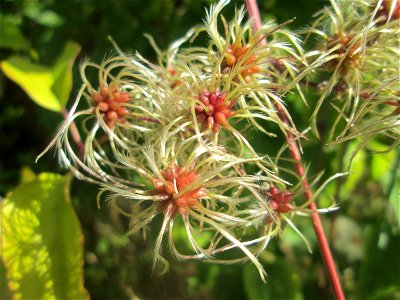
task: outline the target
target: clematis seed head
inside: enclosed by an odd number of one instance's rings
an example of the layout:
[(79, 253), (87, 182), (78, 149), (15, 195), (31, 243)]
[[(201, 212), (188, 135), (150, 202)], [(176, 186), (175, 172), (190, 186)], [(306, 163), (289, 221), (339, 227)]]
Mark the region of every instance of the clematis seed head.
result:
[(104, 86), (100, 88), (99, 92), (95, 91), (92, 94), (92, 98), (96, 104), (96, 106), (99, 110), (107, 125), (112, 130), (115, 126), (117, 121), (123, 123), (126, 121), (125, 116), (130, 112), (122, 104), (129, 102), (129, 94), (125, 92), (118, 91), (115, 87), (111, 88), (107, 86)]
[(185, 167), (179, 167), (176, 163), (163, 171), (162, 176), (164, 180), (154, 178), (153, 183), (156, 193), (165, 195), (167, 199), (160, 203), (159, 208), (162, 211), (174, 215), (178, 213), (184, 216), (188, 213), (188, 210), (196, 207), (200, 198), (204, 197), (206, 193), (204, 189), (198, 187), (192, 190), (184, 191), (187, 186), (195, 182), (198, 177), (198, 174), (191, 170), (185, 170)]
[(229, 71), (237, 64), (242, 60), (243, 60), (241, 65), (245, 67), (241, 74), (246, 81), (248, 82), (252, 81), (250, 75), (257, 74), (261, 70), (259, 66), (254, 64), (257, 60), (257, 56), (253, 53), (248, 56), (245, 60), (244, 57), (248, 52), (250, 48), (250, 43), (242, 46), (237, 42), (228, 46), (224, 54), (224, 59), (222, 62), (222, 68)]
[(197, 97), (200, 103), (195, 106), (196, 113), (198, 120), (216, 133), (219, 132), (221, 126), (225, 128), (228, 124), (228, 119), (234, 115), (232, 108), (235, 102), (230, 100), (226, 101), (226, 92), (222, 92), (217, 91), (211, 92), (205, 91)]
[(281, 191), (276, 187), (271, 187), (268, 192), (270, 196), (271, 197), (269, 201), (271, 206), (274, 211), (281, 213), (286, 213), (294, 209), (295, 207), (290, 203), (293, 199), (293, 195), (291, 192), (287, 191)]

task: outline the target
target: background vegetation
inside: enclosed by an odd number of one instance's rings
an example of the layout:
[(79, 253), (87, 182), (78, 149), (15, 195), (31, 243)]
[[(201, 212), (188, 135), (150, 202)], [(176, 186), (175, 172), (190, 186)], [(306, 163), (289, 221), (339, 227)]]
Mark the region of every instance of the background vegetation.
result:
[[(312, 244), (313, 254), (309, 253), (301, 239), (289, 229), (282, 234), (281, 239), (275, 239), (260, 259), (268, 274), (267, 285), (262, 283), (254, 267), (248, 264), (225, 266), (194, 262), (180, 263), (172, 260), (169, 272), (163, 275), (152, 272), (152, 254), (155, 236), (148, 236), (145, 241), (141, 236), (125, 237), (129, 222), (105, 204), (99, 211), (96, 205), (97, 187), (73, 179), (71, 186), (71, 203), (79, 221), (76, 225), (59, 226), (52, 234), (61, 242), (72, 244), (79, 240), (79, 222), (84, 239), (84, 286), (92, 299), (146, 298), (235, 299), (324, 299), (332, 297), (310, 220), (296, 217), (296, 223)], [(73, 68), (73, 85), (70, 99), (75, 96), (80, 85), (78, 63), (87, 57), (98, 63), (114, 49), (107, 37), (111, 36), (124, 52), (138, 52), (152, 60), (156, 55), (142, 33), (150, 33), (162, 49), (192, 26), (201, 22), (205, 9), (213, 0), (101, 1), (38, 1), (28, 0), (10, 1), (2, 0), (0, 11), (0, 62), (15, 55), (32, 63), (45, 66), (55, 74), (60, 62), (68, 63), (78, 49), (78, 45), (72, 44), (70, 54), (65, 46), (68, 41), (75, 41), (81, 48)], [(399, 214), (399, 171), (400, 151), (374, 155), (364, 150), (356, 156), (351, 169), (352, 176), (338, 180), (330, 184), (318, 203), (322, 207), (334, 197), (341, 209), (323, 217), (346, 294), (350, 299), (400, 299)], [(49, 153), (35, 165), (35, 158), (48, 144), (63, 119), (60, 113), (45, 109), (33, 102), (23, 89), (5, 76), (5, 65), (0, 75), (0, 194), (3, 198), (22, 183), (31, 184), (31, 189), (58, 195), (58, 189), (48, 192), (42, 182), (50, 180), (61, 187), (68, 184), (68, 177), (48, 175), (34, 176), (42, 172), (65, 173), (58, 165), (56, 158)], [(262, 18), (275, 18), (278, 23), (297, 17), (290, 26), (296, 29), (304, 27), (311, 22), (312, 14), (328, 2), (304, 0), (300, 1), (259, 1)], [(314, 174), (323, 169), (329, 174), (342, 171), (355, 145), (349, 142), (331, 149), (324, 147), (323, 142), (304, 143), (304, 160), (309, 163), (309, 174)], [(307, 128), (309, 114), (300, 99), (291, 98), (287, 103), (299, 129)], [(0, 298), (12, 297), (4, 279), (10, 270), (4, 267), (7, 254), (2, 246), (1, 285)], [(255, 133), (253, 138), (259, 151), (274, 146), (266, 143), (264, 137)], [(59, 221), (57, 213), (63, 211), (60, 204), (51, 210), (54, 220), (45, 226), (49, 228)], [(234, 2), (224, 14), (229, 18), (234, 9)], [(329, 120), (329, 110), (326, 106), (322, 112)], [(23, 192), (22, 197), (29, 199), (30, 193)], [(32, 255), (33, 250), (28, 249), (24, 256)], [(69, 76), (69, 69), (65, 66), (65, 76)], [(375, 149), (384, 143), (376, 141)], [(29, 235), (23, 233), (29, 246)], [(29, 78), (24, 78), (26, 84), (32, 83)], [(313, 95), (309, 93), (308, 98), (312, 103)], [(318, 128), (324, 128), (324, 123), (320, 123)], [(16, 195), (17, 189), (8, 200)]]

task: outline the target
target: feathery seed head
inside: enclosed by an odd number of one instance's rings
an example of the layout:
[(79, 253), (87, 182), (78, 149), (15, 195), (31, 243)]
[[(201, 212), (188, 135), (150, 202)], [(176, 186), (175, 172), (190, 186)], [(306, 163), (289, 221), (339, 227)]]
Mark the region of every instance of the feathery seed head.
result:
[[(132, 57), (118, 51), (119, 55), (107, 59), (99, 65), (86, 61), (81, 68), (83, 86), (66, 122), (47, 149), (56, 143), (62, 160), (77, 177), (102, 186), (98, 199), (106, 192), (108, 201), (132, 219), (130, 234), (145, 229), (159, 215), (163, 220), (154, 248), (154, 264), (160, 261), (166, 263), (162, 255), (163, 242), (166, 238), (173, 254), (180, 259), (202, 259), (211, 260), (213, 255), (235, 248), (240, 249), (245, 257), (222, 263), (252, 260), (263, 279), (264, 271), (256, 256), (266, 247), (270, 238), (279, 233), (281, 220), (291, 221), (286, 214), (298, 208), (291, 204), (294, 195), (287, 191), (280, 191), (271, 184), (279, 186), (289, 184), (280, 178), (277, 162), (266, 156), (260, 156), (245, 137), (249, 129), (255, 128), (273, 137), (257, 120), (272, 122), (283, 132), (299, 136), (292, 120), (282, 104), (284, 95), (291, 89), (288, 85), (292, 80), (298, 89), (295, 81), (299, 66), (306, 64), (297, 36), (272, 23), (265, 23), (260, 30), (253, 33), (250, 21), (244, 21), (245, 13), (243, 8), (236, 11), (234, 19), (228, 24), (219, 12), (230, 2), (223, 0), (213, 6), (207, 14), (206, 25), (201, 29), (193, 30), (174, 43), (164, 52), (159, 49), (152, 38), (148, 37), (158, 55), (158, 65), (150, 62), (138, 54)], [(83, 116), (84, 156), (80, 156), (69, 142), (68, 130), (72, 122)], [(185, 229), (195, 255), (182, 254), (176, 247), (172, 231), (180, 222)], [(211, 36), (209, 46), (181, 48), (182, 43), (204, 30)], [(246, 234), (236, 235), (258, 222), (262, 229), (261, 236), (254, 240), (246, 240)], [(355, 45), (342, 38), (335, 51), (348, 53)], [(199, 246), (197, 235), (206, 231), (211, 237), (207, 246)], [(279, 102), (289, 121), (283, 122), (274, 106)], [(79, 111), (78, 106), (82, 96), (87, 98), (89, 107)], [(218, 23), (221, 18), (226, 34), (220, 34)], [(94, 70), (98, 81), (93, 81), (87, 70)], [(122, 209), (121, 202), (130, 204), (129, 210)], [(269, 190), (259, 189), (268, 182)], [(255, 251), (251, 245), (262, 244)], [(268, 215), (273, 219), (270, 223), (265, 221)], [(267, 45), (259, 42), (268, 37)]]
[(361, 64), (362, 60), (362, 55), (360, 49), (360, 41), (353, 41), (354, 37), (354, 34), (350, 34), (346, 35), (343, 31), (338, 33), (336, 33), (332, 39), (327, 41), (327, 48), (330, 49), (335, 48), (336, 50), (332, 53), (337, 55), (338, 57), (328, 62), (329, 67), (334, 71), (338, 66), (340, 71), (341, 75), (345, 75), (349, 72), (350, 68), (359, 68)]
[[(204, 197), (206, 194), (205, 190), (199, 187), (193, 190), (185, 191), (185, 188), (194, 182), (198, 176), (193, 170), (185, 170), (185, 167), (180, 167), (176, 164), (173, 165), (168, 167), (161, 173), (164, 180), (158, 179), (159, 178), (153, 180), (153, 184), (157, 193), (167, 195), (167, 199), (160, 202), (159, 206), (161, 210), (173, 216), (178, 212), (182, 215), (187, 215), (189, 209), (194, 209), (198, 204), (199, 198)], [(183, 192), (183, 194), (179, 193)]]
[[(310, 52), (309, 58), (314, 58), (303, 73), (320, 71), (316, 78), (329, 76), (329, 80), (316, 84), (320, 96), (311, 118), (313, 131), (318, 135), (317, 116), (323, 103), (328, 99), (332, 101), (332, 105), (338, 113), (329, 134), (329, 140), (341, 139), (347, 133), (355, 129), (355, 117), (361, 115), (360, 109), (367, 109), (366, 105), (362, 104), (365, 91), (371, 89), (376, 91), (375, 95), (379, 93), (383, 82), (398, 81), (399, 73), (397, 62), (400, 58), (398, 48), (399, 25), (392, 21), (399, 1), (350, 1), (331, 0), (331, 6), (325, 8), (316, 14), (316, 19), (312, 27), (307, 30), (308, 35), (316, 35), (321, 37), (314, 50)], [(382, 16), (387, 10), (390, 2), (390, 16)]]
[(129, 101), (129, 94), (125, 92), (119, 92), (116, 87), (111, 87), (103, 86), (99, 92), (93, 92), (92, 97), (95, 102), (97, 107), (99, 110), (101, 115), (109, 128), (112, 129), (115, 127), (116, 122), (125, 123), (126, 120), (125, 117), (129, 112), (126, 107), (122, 106)]
[(261, 69), (259, 65), (257, 65), (257, 55), (253, 53), (249, 55), (246, 55), (249, 50), (251, 46), (250, 44), (241, 45), (240, 40), (231, 45), (228, 45), (226, 51), (225, 49), (224, 58), (222, 62), (221, 67), (223, 71), (229, 73), (234, 67), (237, 64), (242, 60), (241, 64), (243, 69), (240, 73), (243, 78), (248, 82), (252, 81), (250, 75), (260, 73)]
[[(207, 52), (212, 52), (212, 55), (217, 56), (217, 63), (221, 70), (222, 74), (226, 74), (232, 80), (257, 84), (260, 78), (268, 78), (274, 83), (288, 82), (295, 79), (295, 75), (299, 66), (306, 64), (298, 37), (288, 30), (282, 28), (291, 21), (281, 25), (276, 25), (272, 22), (262, 24), (261, 28), (255, 32), (253, 32), (251, 20), (245, 20), (245, 9), (242, 7), (236, 10), (235, 15), (229, 23), (221, 16), (221, 11), (230, 1), (221, 1), (208, 11), (204, 29), (208, 34), (210, 38), (210, 45)], [(220, 18), (222, 21), (223, 34), (219, 30)], [(268, 40), (268, 43), (262, 43), (264, 39)]]
[(218, 132), (221, 126), (224, 127), (226, 126), (229, 118), (234, 115), (232, 108), (235, 102), (231, 100), (226, 101), (226, 92), (213, 91), (213, 92), (205, 91), (199, 95), (198, 98), (201, 103), (195, 106), (196, 113), (198, 120), (208, 128), (213, 130), (214, 132)]
[(295, 207), (291, 204), (290, 203), (293, 199), (293, 195), (291, 192), (287, 191), (281, 191), (276, 187), (272, 187), (267, 191), (270, 196), (269, 202), (273, 210), (280, 213), (286, 213), (294, 209)]

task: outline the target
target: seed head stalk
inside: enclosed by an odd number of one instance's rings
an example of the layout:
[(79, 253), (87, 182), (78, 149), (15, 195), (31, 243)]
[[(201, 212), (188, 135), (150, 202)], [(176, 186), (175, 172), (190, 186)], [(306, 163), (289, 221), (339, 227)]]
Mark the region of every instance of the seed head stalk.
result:
[[(317, 207), (315, 202), (311, 202), (308, 207), (313, 211), (312, 216), (312, 220), (314, 228), (322, 254), (332, 286), (335, 297), (335, 299), (341, 300), (345, 298), (340, 281), (329, 245), (324, 231), (320, 217), (317, 211)], [(286, 137), (289, 148), (290, 154), (294, 162), (293, 163), (297, 173), (302, 179), (302, 183), (305, 191), (304, 195), (307, 201), (312, 198), (312, 192), (309, 187), (308, 181), (305, 175), (304, 168), (301, 161), (301, 155), (295, 139), (293, 135), (290, 131), (287, 130)], [(244, 0), (248, 11), (249, 16), (253, 19), (253, 28), (256, 32), (261, 26), (261, 20), (258, 7), (256, 0)], [(278, 112), (279, 117), (285, 124), (289, 123), (281, 104), (277, 102), (275, 106)], [(260, 43), (267, 43), (263, 39)]]
[[(79, 132), (75, 123), (76, 122), (72, 122), (71, 125), (71, 134), (74, 141), (78, 148), (80, 157), (83, 158), (84, 154), (84, 145), (81, 139)], [(69, 115), (68, 111), (65, 109), (63, 109), (62, 112), (63, 117), (67, 120)]]

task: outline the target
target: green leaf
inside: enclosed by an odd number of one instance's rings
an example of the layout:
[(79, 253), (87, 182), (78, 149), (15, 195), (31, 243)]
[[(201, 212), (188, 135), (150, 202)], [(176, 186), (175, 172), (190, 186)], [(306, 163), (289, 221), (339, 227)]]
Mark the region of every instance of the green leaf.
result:
[(61, 25), (64, 21), (62, 17), (53, 11), (51, 10), (46, 10), (43, 4), (39, 2), (29, 1), (31, 2), (28, 2), (24, 10), (24, 14), (39, 24), (48, 27), (57, 27)]
[(70, 203), (69, 194), (69, 185), (70, 177), (47, 173), (42, 173), (36, 179), (21, 185), (9, 195), (1, 204), (1, 213), (2, 259), (6, 269), (8, 284), (14, 299), (88, 299), (88, 295), (83, 286), (83, 238), (79, 222)]
[(36, 174), (33, 171), (33, 170), (26, 166), (25, 166), (21, 168), (20, 175), (20, 183), (27, 183), (37, 178)]
[(9, 15), (4, 15), (0, 14), (0, 48), (4, 48), (11, 49), (16, 51), (26, 49), (30, 47), (30, 43), (24, 36), (21, 32), (18, 26), (20, 22), (20, 18), (15, 16)]
[(360, 266), (358, 286), (356, 299), (399, 299), (400, 293), (400, 289), (399, 285), (400, 279), (400, 262), (398, 252), (398, 247), (400, 243), (400, 235), (398, 230), (393, 230), (393, 227), (388, 223), (379, 221), (366, 226), (364, 232), (365, 249), (364, 258)]
[(47, 109), (55, 111), (61, 111), (62, 107), (58, 99), (51, 90), (54, 81), (52, 69), (47, 67), (31, 63), (27, 59), (16, 56), (14, 56), (1, 63), (1, 67), (6, 76), (15, 82), (38, 104)]
[(78, 43), (72, 42), (68, 42), (60, 56), (58, 58), (53, 68), (54, 79), (54, 83), (52, 87), (53, 92), (58, 98), (60, 102), (64, 108), (67, 103), (72, 87), (72, 70), (73, 64), (81, 48)]
[(373, 155), (371, 161), (371, 175), (372, 179), (378, 181), (381, 185), (385, 194), (388, 195), (389, 201), (391, 204), (398, 223), (400, 223), (400, 200), (399, 196), (400, 186), (400, 175), (399, 168), (400, 156), (400, 152), (398, 148), (393, 151), (385, 152), (387, 146), (377, 141), (374, 140), (370, 142), (370, 146), (376, 151), (382, 151), (382, 153), (378, 153)]
[[(177, 218), (174, 224), (173, 237), (176, 244), (181, 248), (186, 250), (187, 251), (193, 251), (193, 248), (187, 236), (187, 233), (185, 227), (181, 218)], [(212, 236), (211, 232), (205, 231), (201, 231), (203, 232), (198, 232), (197, 234), (193, 234), (194, 239), (196, 240), (197, 244), (204, 248), (206, 248), (209, 246), (209, 242)]]
[(50, 110), (57, 111), (61, 111), (64, 107), (68, 99), (72, 85), (72, 65), (81, 47), (75, 42), (68, 42), (65, 47), (64, 50), (53, 67), (49, 67), (33, 63), (26, 59), (18, 56), (14, 56), (6, 60), (1, 62), (1, 68), (7, 77), (15, 82), (39, 105)]
[[(349, 192), (353, 191), (357, 184), (362, 178), (365, 173), (367, 156), (365, 150), (360, 150), (353, 159), (350, 170), (350, 174), (348, 177), (344, 186), (343, 192)], [(349, 146), (346, 152), (346, 157), (349, 158), (353, 153), (356, 148), (357, 144), (357, 142), (352, 142)]]
[(0, 288), (1, 286), (0, 293), (0, 299), (12, 299), (12, 295), (8, 287), (6, 279), (6, 273), (2, 262), (0, 259)]
[(248, 299), (283, 299), (287, 300), (294, 299), (302, 299), (302, 296), (300, 288), (300, 279), (289, 264), (284, 259), (276, 259), (275, 261), (265, 266), (268, 275), (266, 284), (263, 283), (260, 278), (257, 270), (252, 265), (248, 264), (244, 269), (243, 276), (244, 284)]
[(394, 182), (394, 185), (389, 195), (389, 201), (392, 205), (394, 213), (396, 217), (397, 222), (400, 224), (400, 196), (399, 198), (400, 192), (400, 182), (399, 177), (400, 177), (397, 173), (396, 175), (397, 177)]
[[(395, 149), (394, 151), (390, 151), (381, 153), (377, 153), (372, 156), (371, 161), (371, 174), (372, 179), (380, 182), (382, 186), (385, 193), (388, 193), (392, 182), (394, 180), (393, 176), (396, 176), (398, 166), (396, 166), (396, 159), (397, 153)], [(379, 151), (383, 151), (386, 149), (385, 145), (380, 143), (376, 141), (371, 141), (370, 144), (374, 150)]]

